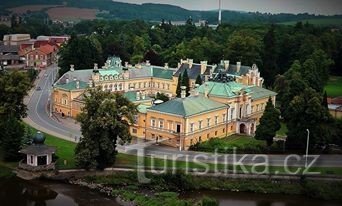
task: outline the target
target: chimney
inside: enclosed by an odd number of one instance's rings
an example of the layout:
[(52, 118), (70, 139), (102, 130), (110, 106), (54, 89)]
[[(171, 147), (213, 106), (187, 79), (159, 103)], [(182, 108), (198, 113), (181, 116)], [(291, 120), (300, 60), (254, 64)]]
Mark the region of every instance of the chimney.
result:
[(146, 60), (146, 64), (145, 62), (146, 66), (150, 66), (151, 65), (149, 60)]
[(221, 0), (219, 0), (219, 12), (218, 21), (218, 25), (220, 25), (222, 21), (222, 17), (221, 4)]
[(142, 67), (140, 63), (138, 64), (137, 64), (134, 66), (138, 69), (141, 69)]
[(209, 87), (208, 83), (205, 83), (205, 90), (204, 88), (205, 92), (204, 90), (204, 95), (207, 99), (208, 97), (208, 88), (209, 90), (208, 86)]
[(96, 63), (94, 63), (94, 70), (98, 70), (98, 64)]
[(188, 59), (189, 69), (191, 69), (193, 65), (193, 59)]
[(186, 96), (186, 86), (181, 86), (181, 97), (183, 100)]
[(168, 69), (169, 68), (168, 63), (165, 63), (164, 66), (165, 69)]
[(128, 68), (128, 62), (126, 60), (125, 64), (125, 68)]
[(181, 66), (181, 63), (179, 62), (177, 66), (178, 70)]
[(79, 80), (76, 80), (76, 89), (79, 89), (80, 88), (80, 84)]
[(229, 67), (229, 60), (224, 60), (224, 65), (225, 71), (227, 71)]
[(201, 64), (201, 75), (202, 73), (203, 75), (206, 70), (208, 61), (207, 63), (207, 61), (202, 61), (200, 62)]
[(136, 100), (139, 101), (140, 99), (140, 92), (138, 90), (136, 93)]
[(144, 100), (146, 99), (146, 95), (145, 92), (142, 92), (141, 95), (141, 99)]
[(93, 86), (92, 78), (91, 80), (90, 78), (88, 84), (89, 88), (92, 88)]
[(70, 66), (70, 71), (73, 72), (74, 70), (74, 65), (72, 63)]
[(237, 62), (236, 66), (237, 70), (236, 72), (239, 73), (241, 68), (241, 62)]
[(195, 84), (194, 95), (195, 96), (199, 96), (199, 87), (200, 85), (199, 84)]
[(69, 78), (66, 78), (65, 81), (67, 85), (69, 82)]

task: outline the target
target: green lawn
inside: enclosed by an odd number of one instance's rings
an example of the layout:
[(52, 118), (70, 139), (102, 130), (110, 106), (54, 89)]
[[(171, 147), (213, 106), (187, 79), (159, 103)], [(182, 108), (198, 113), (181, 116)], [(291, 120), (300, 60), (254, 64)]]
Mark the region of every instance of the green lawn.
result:
[[(58, 168), (63, 169), (68, 169), (75, 168), (74, 151), (76, 144), (72, 142), (61, 139), (45, 133), (44, 134), (46, 138), (45, 142), (47, 145), (56, 147), (56, 154), (58, 157), (57, 164)], [(37, 130), (36, 129), (31, 127), (34, 132), (34, 134)], [(65, 161), (66, 159), (66, 165), (65, 163), (64, 165)]]
[[(75, 143), (64, 140), (45, 133), (46, 137), (46, 144), (57, 148), (57, 155), (59, 158), (57, 164), (60, 169), (70, 169), (75, 168), (74, 153)], [(148, 169), (152, 167), (152, 165), (154, 169), (162, 169), (166, 167), (168, 169), (176, 168), (178, 170), (186, 169), (186, 168), (203, 170), (206, 169), (202, 162), (197, 163), (191, 162), (166, 160), (150, 157), (143, 157), (143, 167)], [(232, 145), (240, 146), (251, 145), (265, 145), (264, 141), (256, 140), (250, 137), (237, 135), (234, 135), (229, 137), (225, 138), (228, 143)], [(117, 156), (115, 166), (113, 167), (138, 168), (138, 160), (137, 156), (133, 155), (119, 153)], [(329, 174), (342, 175), (342, 168), (313, 168), (309, 171), (317, 171), (323, 174)], [(219, 171), (230, 170), (234, 169), (232, 165), (216, 164), (207, 164), (208, 169), (211, 171), (215, 171), (217, 168)], [(8, 168), (14, 168), (18, 163), (5, 163), (0, 161), (0, 169), (1, 173), (8, 173)], [(284, 167), (272, 167), (274, 166), (268, 168), (270, 173), (285, 173)], [(252, 171), (252, 166), (246, 166), (247, 171)], [(236, 169), (237, 171), (241, 171), (242, 169), (239, 165)], [(297, 168), (290, 167), (290, 171), (295, 171)], [(67, 160), (67, 165), (64, 165), (64, 160)], [(262, 172), (265, 167), (259, 167)], [(200, 161), (204, 159), (199, 159)]]
[(327, 93), (328, 97), (333, 97), (342, 96), (342, 76), (331, 76), (329, 80), (327, 86), (326, 84), (325, 90)]
[(286, 136), (286, 134), (288, 131), (286, 124), (283, 122), (281, 122), (281, 127), (277, 132), (276, 134), (279, 136)]
[[(305, 23), (307, 22), (316, 26), (338, 26), (342, 25), (342, 19), (340, 18), (327, 18), (325, 19), (310, 19), (302, 20), (301, 22)], [(293, 26), (293, 25), (297, 24), (298, 21), (288, 21), (290, 22), (285, 22), (279, 23), (285, 25), (289, 25)]]

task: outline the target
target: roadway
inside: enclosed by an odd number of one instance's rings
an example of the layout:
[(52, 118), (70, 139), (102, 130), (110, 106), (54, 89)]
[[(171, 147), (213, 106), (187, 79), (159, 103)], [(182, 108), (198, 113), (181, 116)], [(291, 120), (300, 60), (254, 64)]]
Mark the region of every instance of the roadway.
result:
[[(235, 156), (231, 154), (227, 155), (220, 154), (216, 155), (206, 153), (190, 151), (178, 151), (178, 149), (162, 146), (155, 145), (150, 142), (138, 142), (132, 145), (118, 146), (118, 151), (124, 153), (133, 154), (137, 154), (140, 156), (148, 156), (162, 158), (182, 160), (197, 161), (209, 163), (223, 163), (234, 164), (243, 158), (241, 162), (246, 165), (253, 165), (257, 163), (265, 163), (267, 158), (269, 165), (276, 166), (283, 166), (287, 159), (288, 166), (303, 166), (305, 163), (305, 159), (302, 155), (298, 161), (295, 156), (289, 157), (286, 155), (267, 155), (261, 156), (240, 154)], [(42, 131), (66, 140), (77, 142), (79, 137), (82, 135), (78, 127), (65, 121), (60, 121), (55, 117), (50, 115), (49, 109), (50, 94), (57, 70), (56, 65), (52, 65), (42, 72), (36, 82), (36, 86), (30, 91), (30, 95), (25, 100), (28, 106), (28, 117), (24, 119), (25, 122)], [(316, 167), (342, 167), (342, 155), (320, 155), (314, 165)], [(36, 90), (37, 87), (41, 87), (40, 91)], [(310, 156), (309, 162), (314, 158)]]

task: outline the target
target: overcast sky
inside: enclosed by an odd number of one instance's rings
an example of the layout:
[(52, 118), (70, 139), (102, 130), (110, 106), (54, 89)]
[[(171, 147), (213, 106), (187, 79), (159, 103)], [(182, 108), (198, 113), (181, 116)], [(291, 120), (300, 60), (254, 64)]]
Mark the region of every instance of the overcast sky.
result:
[[(222, 0), (222, 8), (230, 10), (251, 11), (255, 11), (277, 13), (303, 13), (305, 12), (317, 14), (326, 14), (330, 15), (335, 14), (342, 14), (342, 0), (233, 0)], [(217, 9), (219, 0), (114, 0), (117, 1), (132, 3), (161, 3), (177, 5), (187, 9), (198, 10), (208, 10)]]

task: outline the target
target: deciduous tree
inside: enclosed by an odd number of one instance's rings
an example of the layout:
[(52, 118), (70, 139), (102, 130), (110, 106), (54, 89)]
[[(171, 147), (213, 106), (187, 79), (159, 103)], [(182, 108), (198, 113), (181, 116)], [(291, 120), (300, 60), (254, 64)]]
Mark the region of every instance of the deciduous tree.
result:
[(131, 137), (129, 130), (129, 124), (133, 122), (133, 117), (136, 113), (136, 106), (119, 93), (112, 93), (103, 91), (99, 88), (97, 89), (89, 90), (84, 97), (85, 99), (85, 104), (81, 114), (77, 117), (77, 121), (81, 123), (81, 129), (83, 137), (76, 147), (75, 152), (76, 165), (81, 168), (90, 169), (92, 168), (103, 169), (108, 166), (111, 166), (115, 160), (116, 152), (116, 148), (118, 140), (124, 143), (130, 141)]

